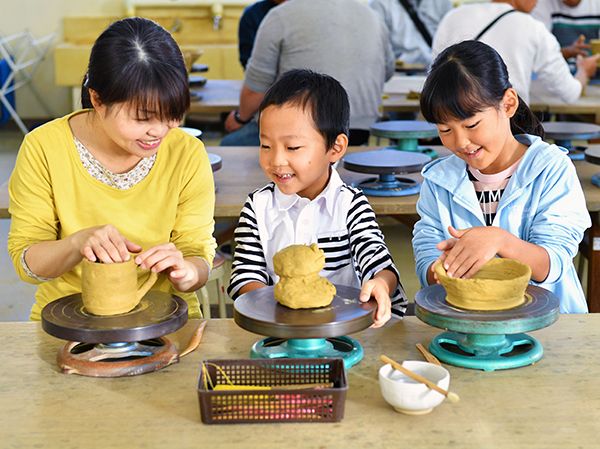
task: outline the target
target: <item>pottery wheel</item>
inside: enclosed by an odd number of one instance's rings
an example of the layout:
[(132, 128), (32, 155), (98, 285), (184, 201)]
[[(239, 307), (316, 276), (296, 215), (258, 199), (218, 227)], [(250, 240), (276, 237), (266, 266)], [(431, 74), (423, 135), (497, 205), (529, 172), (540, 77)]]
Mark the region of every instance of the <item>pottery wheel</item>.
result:
[(425, 164), (432, 160), (430, 157), (420, 153), (401, 151), (390, 149), (384, 149), (372, 151), (351, 153), (346, 155), (343, 160), (345, 169), (355, 172), (373, 174), (401, 174), (414, 173), (420, 171)]
[(215, 172), (222, 168), (222, 160), (221, 156), (218, 155), (213, 153), (208, 153), (209, 161), (210, 162), (212, 171)]
[(175, 331), (182, 327), (187, 321), (188, 315), (187, 303), (182, 299), (173, 295), (158, 291), (150, 291), (142, 299), (136, 308), (127, 313), (109, 316), (100, 316), (89, 314), (84, 308), (80, 294), (75, 294), (59, 299), (48, 304), (42, 309), (42, 327), (50, 335), (67, 340), (90, 343), (102, 343), (133, 342), (157, 338)]
[(370, 133), (375, 136), (392, 139), (407, 139), (412, 138), (416, 139), (423, 138), (434, 138), (438, 136), (438, 132), (436, 126), (424, 121), (412, 120), (398, 120), (394, 121), (377, 122), (370, 126)]
[(559, 300), (554, 294), (540, 287), (529, 285), (526, 290), (526, 300), (523, 305), (510, 309), (494, 311), (478, 311), (462, 309), (451, 305), (445, 301), (446, 294), (445, 290), (441, 285), (429, 286), (417, 292), (415, 299), (417, 317), (423, 321), (435, 327), (452, 330), (463, 333), (492, 334), (516, 333), (529, 331), (542, 328), (550, 325), (558, 318), (559, 310)]
[(600, 165), (600, 147), (595, 147), (593, 148), (588, 148), (585, 152), (585, 160), (593, 164)]
[(373, 315), (377, 307), (376, 301), (372, 300), (366, 303), (361, 303), (358, 298), (360, 290), (352, 287), (336, 285), (337, 292), (330, 306), (313, 309), (291, 309), (281, 305), (274, 299), (274, 286), (257, 289), (242, 295), (234, 302), (234, 320), (240, 327), (255, 333), (272, 337), (287, 338), (319, 338), (336, 337), (360, 331), (370, 326), (373, 322)]
[(563, 141), (578, 140), (586, 140), (595, 139), (600, 137), (600, 126), (595, 124), (576, 122), (559, 122), (545, 122), (542, 124), (545, 132), (545, 136), (550, 139)]

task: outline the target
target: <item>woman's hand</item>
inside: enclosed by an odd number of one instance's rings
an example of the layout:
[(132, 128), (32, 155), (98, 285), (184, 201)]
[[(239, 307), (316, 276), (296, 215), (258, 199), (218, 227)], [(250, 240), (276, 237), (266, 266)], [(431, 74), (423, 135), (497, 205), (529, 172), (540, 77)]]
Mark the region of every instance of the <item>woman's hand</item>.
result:
[(108, 224), (84, 229), (72, 234), (69, 238), (81, 256), (82, 256), (93, 262), (99, 261), (105, 263), (123, 262), (129, 260), (130, 256), (130, 252), (136, 253), (141, 251), (142, 247), (126, 239), (118, 230), (115, 226)]
[(458, 230), (451, 226), (447, 227), (452, 238), (441, 242), (436, 247), (443, 252), (440, 260), (447, 272), (448, 276), (459, 278), (471, 278), (478, 272), (485, 263), (495, 257), (499, 251), (503, 243), (506, 231), (494, 226), (484, 227), (475, 227), (464, 230)]
[(397, 283), (396, 277), (390, 270), (382, 270), (374, 276), (374, 278), (368, 281), (362, 286), (359, 298), (360, 302), (368, 302), (372, 297), (376, 300), (378, 307), (374, 319), (374, 324), (370, 327), (377, 328), (383, 326), (391, 317), (391, 305), (390, 292), (396, 289)]
[(178, 250), (173, 243), (165, 243), (153, 247), (143, 252), (136, 256), (135, 261), (141, 268), (147, 269), (157, 273), (164, 272), (168, 275), (169, 280), (176, 289), (183, 292), (192, 291), (204, 285), (208, 276), (208, 267), (203, 261), (199, 259), (197, 264), (192, 261), (191, 258), (184, 258), (182, 252)]

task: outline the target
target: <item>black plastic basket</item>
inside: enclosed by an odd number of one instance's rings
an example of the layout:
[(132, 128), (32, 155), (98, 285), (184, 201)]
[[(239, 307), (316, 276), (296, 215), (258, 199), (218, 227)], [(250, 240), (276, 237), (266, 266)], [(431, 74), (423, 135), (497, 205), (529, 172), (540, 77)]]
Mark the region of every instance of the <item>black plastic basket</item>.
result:
[[(278, 359), (222, 360), (207, 360), (203, 362), (207, 370), (201, 370), (198, 388), (198, 393), (202, 422), (208, 424), (275, 422), (337, 422), (343, 418), (347, 384), (346, 376), (342, 359), (311, 358), (307, 359), (282, 358)], [(262, 390), (258, 389), (213, 390), (211, 385), (228, 385), (230, 382), (235, 385), (276, 387), (277, 389)], [(300, 385), (327, 385), (306, 388)]]

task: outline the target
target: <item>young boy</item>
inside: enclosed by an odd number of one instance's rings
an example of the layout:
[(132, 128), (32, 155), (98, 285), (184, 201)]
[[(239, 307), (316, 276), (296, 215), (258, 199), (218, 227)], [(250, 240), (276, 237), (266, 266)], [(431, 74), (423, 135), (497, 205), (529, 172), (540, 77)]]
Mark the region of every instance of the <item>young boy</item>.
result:
[(379, 303), (373, 327), (380, 327), (390, 319), (392, 310), (401, 317), (405, 312), (406, 298), (399, 280), (399, 273), (394, 265), (370, 205), (362, 192), (343, 183), (333, 164), (342, 158), (348, 146), (349, 104), (347, 95), (340, 83), (331, 77), (306, 70), (293, 70), (284, 74), (267, 92), (259, 108), (260, 144), (260, 165), (266, 175), (272, 182), (250, 194), (241, 212), (235, 235), (236, 247), (228, 292), (233, 299), (242, 294), (278, 282), (273, 267), (273, 255), (289, 245), (317, 243), (326, 255), (325, 267), (321, 274), (333, 283), (361, 288), (360, 300), (364, 302), (373, 297)]

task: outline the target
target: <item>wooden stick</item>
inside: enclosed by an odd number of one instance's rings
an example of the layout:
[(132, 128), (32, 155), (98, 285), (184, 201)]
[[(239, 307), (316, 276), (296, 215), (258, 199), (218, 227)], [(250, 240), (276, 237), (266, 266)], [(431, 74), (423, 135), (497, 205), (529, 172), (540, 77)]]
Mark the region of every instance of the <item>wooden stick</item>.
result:
[(395, 361), (384, 355), (381, 355), (380, 358), (384, 363), (388, 363), (395, 369), (401, 372), (407, 376), (413, 379), (426, 385), (430, 388), (438, 392), (448, 398), (449, 401), (454, 403), (459, 401), (460, 398), (457, 394), (443, 389), (428, 379), (406, 368), (400, 364)]
[(203, 320), (199, 325), (192, 336), (188, 345), (186, 349), (179, 354), (179, 358), (183, 357), (193, 351), (197, 348), (200, 342), (203, 335), (203, 331), (206, 325), (207, 321)]
[(421, 343), (417, 343), (416, 346), (417, 348), (428, 362), (441, 366), (441, 364), (439, 360), (424, 347)]

